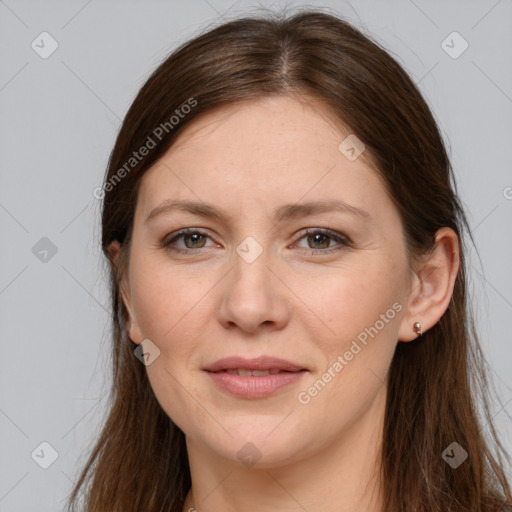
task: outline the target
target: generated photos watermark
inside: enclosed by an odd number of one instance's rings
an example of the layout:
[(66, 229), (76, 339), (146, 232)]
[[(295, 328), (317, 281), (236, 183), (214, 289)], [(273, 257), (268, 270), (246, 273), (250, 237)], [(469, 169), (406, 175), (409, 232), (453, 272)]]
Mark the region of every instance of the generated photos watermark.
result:
[[(403, 308), (401, 302), (395, 302), (385, 313), (380, 315), (379, 319), (371, 326), (366, 328), (358, 334), (351, 344), (349, 349), (345, 351), (343, 355), (339, 355), (330, 367), (322, 374), (321, 378), (317, 379), (307, 390), (300, 391), (297, 396), (299, 403), (306, 405), (323, 390), (331, 380), (340, 373), (357, 354), (359, 354), (364, 346), (367, 345), (369, 336), (373, 339)], [(363, 346), (362, 348), (359, 343)]]
[(103, 199), (106, 192), (112, 191), (118, 183), (140, 163), (157, 145), (157, 141), (154, 139), (162, 140), (165, 134), (169, 134), (191, 111), (193, 107), (197, 106), (198, 102), (192, 97), (175, 110), (175, 114), (170, 117), (168, 121), (163, 122), (158, 125), (147, 138), (145, 142), (137, 151), (133, 151), (132, 156), (100, 187), (96, 187), (93, 191), (93, 196), (97, 199)]

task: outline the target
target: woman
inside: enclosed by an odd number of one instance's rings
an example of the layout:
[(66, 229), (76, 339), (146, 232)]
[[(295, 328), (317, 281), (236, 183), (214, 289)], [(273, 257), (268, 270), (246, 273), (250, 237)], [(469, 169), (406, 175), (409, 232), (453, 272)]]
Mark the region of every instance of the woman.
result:
[[(484, 400), (485, 421), (478, 420), (477, 383), (486, 383), (480, 350), (466, 303), (466, 273), (462, 237), (467, 225), (443, 142), (429, 108), (404, 70), (383, 50), (342, 19), (321, 12), (303, 11), (291, 17), (247, 18), (229, 22), (187, 42), (166, 59), (145, 83), (127, 114), (114, 147), (103, 188), (102, 245), (111, 267), (114, 381), (111, 407), (104, 429), (70, 498), (70, 511), (83, 491), (87, 512), (261, 510), (354, 511), (506, 511), (512, 504), (511, 493), (502, 464), (502, 451)], [(490, 426), (491, 440), (483, 439), (483, 426)]]

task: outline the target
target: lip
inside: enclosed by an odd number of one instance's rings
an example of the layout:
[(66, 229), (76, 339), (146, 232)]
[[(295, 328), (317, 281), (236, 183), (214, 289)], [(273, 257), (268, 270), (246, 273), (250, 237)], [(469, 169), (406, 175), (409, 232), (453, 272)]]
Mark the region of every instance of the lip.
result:
[(220, 389), (238, 398), (251, 399), (257, 399), (267, 397), (276, 393), (297, 383), (307, 371), (303, 370), (295, 372), (284, 372), (273, 375), (261, 376), (251, 376), (243, 377), (235, 375), (231, 375), (225, 372), (205, 372)]
[[(289, 387), (297, 383), (309, 370), (300, 366), (285, 360), (273, 357), (262, 357), (251, 359), (247, 359), (239, 357), (229, 357), (217, 361), (204, 369), (215, 384), (222, 390), (236, 397), (248, 399), (256, 399), (270, 396), (278, 391)], [(279, 370), (279, 373), (262, 376), (245, 376), (233, 375), (225, 371), (234, 369), (257, 370)]]
[(221, 359), (203, 369), (206, 371), (211, 372), (216, 372), (230, 369), (265, 370), (278, 369), (283, 371), (296, 372), (303, 370), (307, 370), (307, 368), (295, 364), (289, 361), (274, 357), (265, 356), (249, 359), (241, 357), (234, 356)]

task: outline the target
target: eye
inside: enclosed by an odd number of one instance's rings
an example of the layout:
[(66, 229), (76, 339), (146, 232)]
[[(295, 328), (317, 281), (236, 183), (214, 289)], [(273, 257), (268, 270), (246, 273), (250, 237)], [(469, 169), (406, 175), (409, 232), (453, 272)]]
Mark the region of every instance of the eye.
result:
[[(204, 247), (205, 245), (205, 239), (210, 237), (204, 232), (197, 229), (187, 228), (176, 233), (169, 239), (164, 239), (161, 247), (170, 249), (179, 254), (188, 254)], [(182, 237), (187, 248), (183, 249), (170, 246)], [(190, 240), (191, 247), (187, 247), (187, 240)]]
[[(313, 247), (308, 247), (310, 255), (330, 253), (341, 250), (351, 245), (350, 239), (344, 235), (330, 230), (322, 229), (310, 229), (303, 233), (299, 240), (306, 239), (309, 245), (312, 243)], [(198, 250), (206, 247), (206, 239), (210, 238), (208, 234), (198, 229), (190, 228), (186, 228), (175, 233), (166, 238), (161, 242), (160, 247), (171, 250), (177, 254), (190, 254), (198, 251)], [(173, 245), (182, 238), (185, 244), (185, 248), (173, 247)], [(337, 242), (336, 246), (330, 247), (333, 240)]]
[[(351, 245), (350, 239), (344, 235), (333, 231), (322, 229), (311, 229), (306, 231), (300, 239), (300, 240), (305, 239), (308, 243), (309, 254), (313, 255), (316, 254), (326, 254), (342, 250)], [(333, 247), (329, 247), (332, 240), (336, 241), (338, 245)]]

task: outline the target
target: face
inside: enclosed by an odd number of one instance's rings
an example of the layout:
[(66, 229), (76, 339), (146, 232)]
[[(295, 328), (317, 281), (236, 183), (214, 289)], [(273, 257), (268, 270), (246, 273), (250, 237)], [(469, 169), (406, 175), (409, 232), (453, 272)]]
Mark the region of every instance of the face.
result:
[[(252, 452), (268, 467), (307, 458), (344, 439), (363, 421), (381, 421), (385, 376), (395, 348), (409, 290), (410, 273), (399, 214), (370, 164), (340, 144), (351, 132), (330, 120), (322, 106), (311, 101), (307, 104), (288, 97), (271, 97), (223, 107), (191, 122), (167, 153), (143, 176), (136, 209), (125, 300), (130, 314), (130, 338), (158, 354), (146, 369), (156, 397), (168, 416), (186, 433), (187, 441), (214, 455), (235, 461)], [(245, 366), (264, 371), (262, 375), (247, 375), (232, 368)], [(202, 208), (172, 208), (169, 203), (177, 201), (196, 203)], [(309, 203), (336, 204), (338, 209), (322, 209)], [(236, 357), (243, 360), (223, 362), (212, 368), (221, 359)]]

